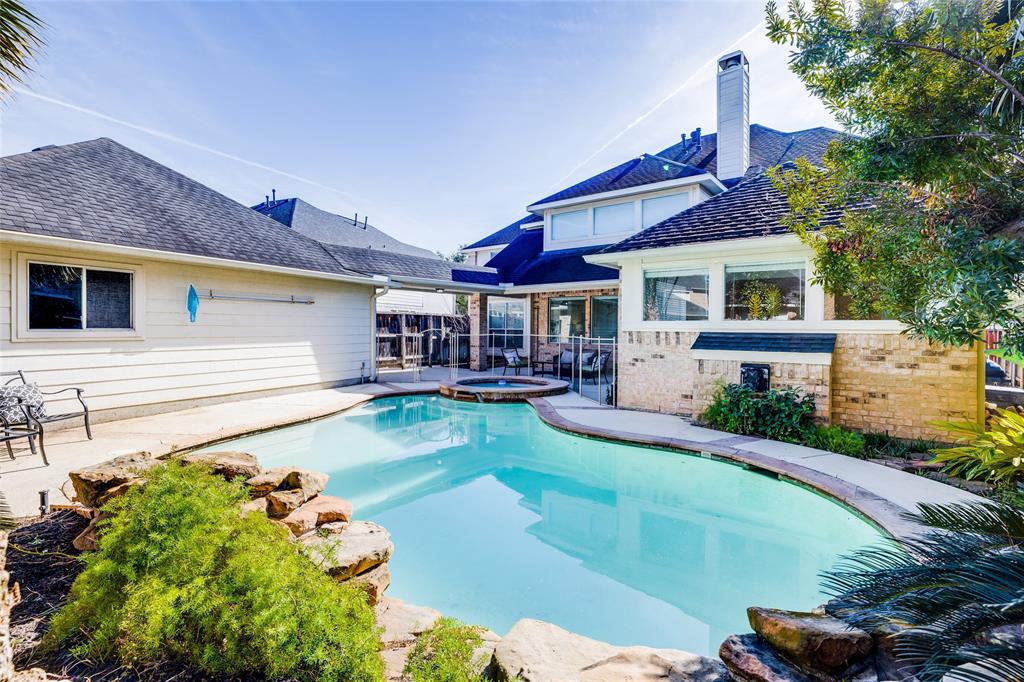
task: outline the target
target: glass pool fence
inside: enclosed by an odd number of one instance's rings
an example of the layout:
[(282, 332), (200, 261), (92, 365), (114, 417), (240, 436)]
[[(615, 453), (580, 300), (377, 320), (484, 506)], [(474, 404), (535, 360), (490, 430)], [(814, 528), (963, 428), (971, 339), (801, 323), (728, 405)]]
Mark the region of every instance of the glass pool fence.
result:
[(615, 338), (579, 336), (560, 337), (525, 333), (521, 331), (490, 332), (476, 339), (470, 333), (449, 329), (429, 329), (406, 341), (422, 351), (407, 354), (408, 362), (400, 368), (388, 367), (378, 361), (378, 380), (393, 383), (415, 383), (457, 379), (475, 375), (524, 376), (545, 376), (568, 381), (571, 390), (581, 397), (602, 405), (616, 406), (617, 346)]

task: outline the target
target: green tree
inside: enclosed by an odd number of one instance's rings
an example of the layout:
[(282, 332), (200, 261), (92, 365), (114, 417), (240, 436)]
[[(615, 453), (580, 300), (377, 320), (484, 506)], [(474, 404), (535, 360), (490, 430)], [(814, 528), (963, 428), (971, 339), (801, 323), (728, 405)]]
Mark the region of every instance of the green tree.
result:
[(22, 4), (16, 0), (0, 0), (0, 96), (9, 93), (13, 86), (22, 82), (25, 75), (30, 69), (30, 63), (43, 43), (39, 32), (42, 27), (42, 22)]
[[(791, 45), (790, 68), (852, 134), (831, 144), (822, 169), (805, 162), (772, 171), (774, 181), (790, 198), (789, 227), (816, 250), (817, 281), (831, 294), (845, 296), (855, 317), (891, 316), (907, 324), (912, 333), (945, 344), (964, 344), (980, 339), (981, 330), (995, 324), (1004, 327), (1004, 349), (1021, 355), (1024, 348), (1024, 176), (1024, 3), (1007, 0), (935, 0), (923, 2), (815, 0), (811, 6), (792, 0), (783, 14), (773, 1), (767, 4), (768, 35), (775, 43)], [(838, 221), (825, 221), (838, 207), (846, 207)]]
[(447, 255), (440, 251), (435, 252), (437, 256), (446, 261), (454, 263), (462, 263), (466, 262), (467, 258), (466, 254), (461, 250), (465, 248), (466, 244), (460, 244), (459, 248), (450, 254)]

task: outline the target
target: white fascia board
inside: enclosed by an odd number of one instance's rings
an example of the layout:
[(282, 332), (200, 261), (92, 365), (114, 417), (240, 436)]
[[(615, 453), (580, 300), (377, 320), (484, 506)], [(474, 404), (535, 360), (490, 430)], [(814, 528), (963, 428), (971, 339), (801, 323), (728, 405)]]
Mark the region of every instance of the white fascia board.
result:
[(729, 254), (736, 254), (746, 252), (757, 252), (770, 248), (801, 245), (800, 239), (794, 234), (788, 234), (694, 243), (674, 246), (606, 253), (597, 253), (584, 256), (585, 261), (595, 264), (606, 265), (620, 264), (624, 261), (662, 259), (667, 259), (675, 257), (690, 258), (725, 252)]
[(56, 247), (79, 251), (87, 251), (120, 256), (130, 255), (163, 261), (283, 274), (316, 279), (362, 284), (378, 287), (388, 285), (390, 281), (387, 276), (379, 275), (356, 276), (250, 262), (217, 257), (204, 256), (153, 249), (112, 244), (44, 235), (40, 235), (0, 229), (0, 235), (9, 243), (47, 247)]
[(467, 252), (488, 251), (496, 249), (502, 249), (509, 245), (507, 244), (497, 244), (488, 246), (474, 247), (467, 247), (460, 249), (460, 252)]
[[(389, 279), (393, 288), (401, 288), (407, 290), (414, 290), (431, 291), (436, 293), (503, 293), (506, 289), (501, 285), (491, 285), (456, 282), (449, 280), (442, 280), (395, 275), (391, 275)], [(438, 292), (437, 289), (444, 289)]]
[(544, 293), (568, 290), (587, 290), (592, 289), (615, 288), (619, 288), (619, 279), (612, 280), (601, 280), (581, 282), (570, 282), (535, 285), (507, 285), (506, 292), (509, 294), (526, 293)]
[(777, 363), (800, 364), (823, 365), (828, 366), (832, 364), (832, 354), (828, 353), (774, 352), (769, 352), (753, 350), (748, 351), (726, 350), (692, 350), (692, 358), (696, 360), (718, 360), (763, 363)]
[(529, 212), (541, 211), (580, 204), (588, 204), (594, 202), (621, 197), (648, 193), (678, 187), (696, 184), (700, 184), (709, 190), (713, 195), (725, 191), (726, 187), (712, 174), (706, 173), (689, 177), (647, 184), (616, 190), (592, 194), (555, 201), (536, 204), (526, 207)]

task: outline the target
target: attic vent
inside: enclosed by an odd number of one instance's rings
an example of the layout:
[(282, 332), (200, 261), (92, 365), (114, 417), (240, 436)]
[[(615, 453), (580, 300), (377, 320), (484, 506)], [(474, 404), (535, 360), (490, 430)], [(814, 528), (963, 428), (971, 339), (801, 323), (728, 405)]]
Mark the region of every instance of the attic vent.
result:
[(51, 149), (55, 149), (57, 146), (53, 144), (47, 144), (49, 145), (45, 145), (35, 148), (34, 148), (30, 151), (35, 152), (42, 151)]

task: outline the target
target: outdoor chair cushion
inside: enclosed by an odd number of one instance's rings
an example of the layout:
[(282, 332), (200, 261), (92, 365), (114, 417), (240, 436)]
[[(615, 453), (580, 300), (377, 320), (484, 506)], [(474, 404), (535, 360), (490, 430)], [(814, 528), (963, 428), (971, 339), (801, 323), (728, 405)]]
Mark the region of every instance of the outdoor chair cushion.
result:
[(24, 414), (19, 404), (19, 399), (29, 406), (33, 416), (37, 418), (45, 418), (46, 414), (43, 405), (43, 396), (36, 382), (24, 384), (0, 386), (0, 414), (8, 423), (13, 424), (23, 423), (25, 419)]
[(580, 364), (583, 368), (587, 368), (592, 367), (596, 357), (596, 351), (584, 351), (581, 353)]
[(563, 350), (560, 355), (558, 362), (562, 365), (569, 365), (573, 364), (575, 356), (574, 352), (570, 350)]

